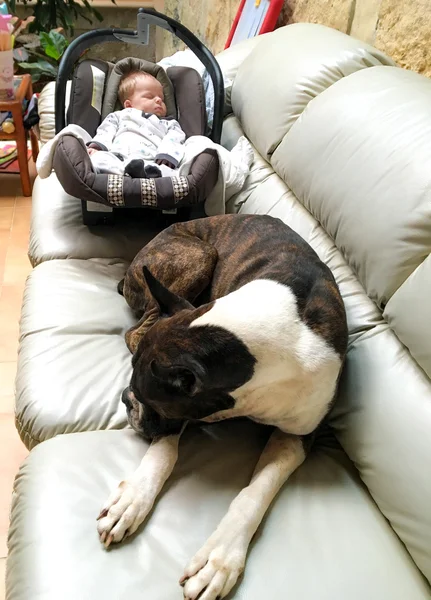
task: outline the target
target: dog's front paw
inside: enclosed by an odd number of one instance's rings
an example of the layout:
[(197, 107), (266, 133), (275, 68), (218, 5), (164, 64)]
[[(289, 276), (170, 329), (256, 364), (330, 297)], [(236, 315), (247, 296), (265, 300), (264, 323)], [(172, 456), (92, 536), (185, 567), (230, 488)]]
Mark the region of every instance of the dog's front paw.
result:
[(231, 591), (244, 569), (248, 543), (242, 542), (241, 538), (233, 539), (233, 536), (220, 536), (217, 531), (193, 558), (180, 581), (180, 585), (184, 586), (184, 600), (217, 600), (225, 597)]
[(139, 487), (131, 482), (123, 481), (111, 496), (97, 518), (98, 522), (97, 528), (101, 541), (107, 549), (111, 544), (120, 542), (135, 532), (145, 519), (152, 507), (152, 502)]

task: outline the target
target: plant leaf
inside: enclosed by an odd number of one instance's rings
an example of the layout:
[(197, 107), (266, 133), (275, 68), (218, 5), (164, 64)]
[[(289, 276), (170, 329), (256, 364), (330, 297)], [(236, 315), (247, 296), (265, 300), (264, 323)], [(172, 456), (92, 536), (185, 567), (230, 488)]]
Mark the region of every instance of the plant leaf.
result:
[[(29, 24), (29, 31), (36, 33), (47, 32), (61, 25), (68, 36), (73, 36), (74, 26), (78, 17), (82, 17), (91, 24), (93, 18), (99, 21), (103, 21), (103, 16), (92, 4), (91, 0), (32, 0), (32, 10), (34, 17), (34, 21)], [(66, 46), (53, 45), (57, 48), (58, 55), (52, 48), (48, 50), (44, 49), (50, 57), (56, 60), (63, 54)], [(31, 0), (8, 0), (9, 8), (14, 10), (17, 4), (22, 4), (27, 5)], [(115, 0), (110, 1), (116, 6)]]
[(67, 46), (67, 42), (65, 38), (60, 34), (54, 30), (52, 30), (48, 33), (44, 32), (39, 33), (40, 37), (41, 45), (44, 50), (46, 55), (58, 61)]
[(22, 62), (18, 63), (21, 68), (27, 71), (44, 73), (54, 78), (56, 78), (58, 70), (57, 68), (47, 61), (40, 59), (35, 62)]
[(49, 32), (49, 37), (51, 41), (53, 46), (54, 46), (58, 53), (59, 57), (62, 56), (68, 45), (68, 42), (64, 35), (54, 29)]
[(15, 61), (19, 62), (23, 62), (28, 61), (29, 57), (29, 53), (28, 52), (25, 48), (21, 47), (22, 48), (14, 48), (13, 51), (13, 57)]
[(16, 37), (16, 42), (19, 43), (28, 48), (33, 48), (40, 47), (40, 39), (38, 35), (36, 34), (23, 34)]

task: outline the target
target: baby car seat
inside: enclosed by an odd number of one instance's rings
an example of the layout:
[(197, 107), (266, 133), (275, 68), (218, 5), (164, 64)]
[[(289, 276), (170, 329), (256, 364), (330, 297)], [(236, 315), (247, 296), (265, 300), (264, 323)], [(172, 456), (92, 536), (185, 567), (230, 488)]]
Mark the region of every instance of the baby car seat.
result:
[[(118, 98), (118, 88), (122, 76), (130, 71), (141, 70), (151, 74), (163, 85), (168, 116), (177, 119), (188, 138), (193, 135), (208, 135), (215, 143), (220, 141), (224, 102), (223, 78), (217, 62), (207, 48), (185, 27), (162, 14), (150, 9), (138, 9), (138, 30), (134, 32), (115, 29), (102, 29), (83, 34), (70, 44), (60, 65), (56, 89), (56, 130), (57, 134), (67, 124), (77, 124), (93, 136), (102, 120), (112, 111), (122, 109)], [(192, 207), (196, 216), (205, 216), (205, 200), (216, 184), (219, 170), (218, 154), (212, 149), (207, 149), (196, 157), (187, 176), (163, 177), (152, 179), (136, 179), (126, 176), (95, 173), (87, 151), (82, 141), (71, 135), (65, 135), (60, 140), (54, 153), (53, 166), (59, 180), (66, 192), (81, 199), (84, 223), (88, 225), (112, 221), (119, 210), (143, 208), (181, 214), (181, 220), (190, 215)], [(126, 58), (115, 64), (106, 61), (86, 59), (74, 65), (84, 49), (102, 41), (115, 41), (119, 39), (133, 43), (148, 43), (148, 24), (156, 24), (172, 31), (190, 47), (205, 65), (212, 79), (215, 93), (214, 117), (211, 131), (207, 131), (207, 123), (203, 83), (197, 71), (186, 67), (169, 67), (166, 71), (159, 65), (137, 58)], [(73, 71), (69, 108), (66, 116), (65, 109), (66, 83)]]

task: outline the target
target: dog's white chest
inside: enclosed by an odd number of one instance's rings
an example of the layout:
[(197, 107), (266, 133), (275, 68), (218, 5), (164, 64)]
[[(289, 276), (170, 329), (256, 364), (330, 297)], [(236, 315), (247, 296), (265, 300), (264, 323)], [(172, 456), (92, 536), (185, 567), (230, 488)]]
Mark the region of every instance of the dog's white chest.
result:
[(256, 359), (255, 371), (251, 379), (231, 394), (236, 401), (235, 408), (211, 415), (205, 421), (217, 421), (222, 419), (245, 416), (257, 421), (276, 426), (289, 433), (304, 434), (313, 431), (325, 414), (334, 394), (337, 377), (342, 362), (335, 351), (318, 335), (303, 323), (298, 314), (295, 296), (289, 287), (270, 280), (257, 280), (247, 284), (238, 290), (216, 301), (212, 309), (193, 322), (191, 326), (196, 326), (212, 324), (227, 329), (243, 342)]

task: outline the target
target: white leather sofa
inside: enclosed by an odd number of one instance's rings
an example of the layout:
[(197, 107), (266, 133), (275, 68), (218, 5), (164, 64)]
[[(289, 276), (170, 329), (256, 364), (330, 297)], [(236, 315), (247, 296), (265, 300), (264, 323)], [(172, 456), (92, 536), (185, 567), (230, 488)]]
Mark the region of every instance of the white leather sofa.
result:
[[(224, 124), (223, 143), (229, 148), (243, 132), (255, 148), (255, 160), (245, 189), (230, 202), (229, 211), (268, 214), (281, 219), (298, 232), (333, 270), (346, 304), (350, 337), (347, 361), (328, 429), (307, 460), (283, 488), (253, 541), (244, 577), (229, 598), (251, 600), (423, 600), (431, 598), (431, 256), (431, 80), (398, 68), (377, 50), (333, 30), (316, 25), (291, 25), (226, 51), (218, 57), (223, 70), (232, 78), (231, 111)], [(267, 434), (266, 429), (249, 422), (227, 422), (189, 431), (181, 442), (179, 463), (145, 526), (130, 540), (106, 553), (99, 544), (95, 519), (109, 492), (138, 465), (146, 446), (128, 427), (120, 395), (131, 373), (130, 358), (122, 337), (134, 319), (115, 287), (137, 249), (155, 232), (141, 227), (83, 227), (79, 200), (65, 195), (54, 176), (35, 182), (29, 257), (35, 267), (28, 280), (23, 305), (16, 396), (17, 428), (31, 452), (17, 477), (12, 507), (7, 568), (7, 600), (172, 600), (183, 598), (177, 581), (186, 563), (213, 530), (236, 493), (247, 484)]]

